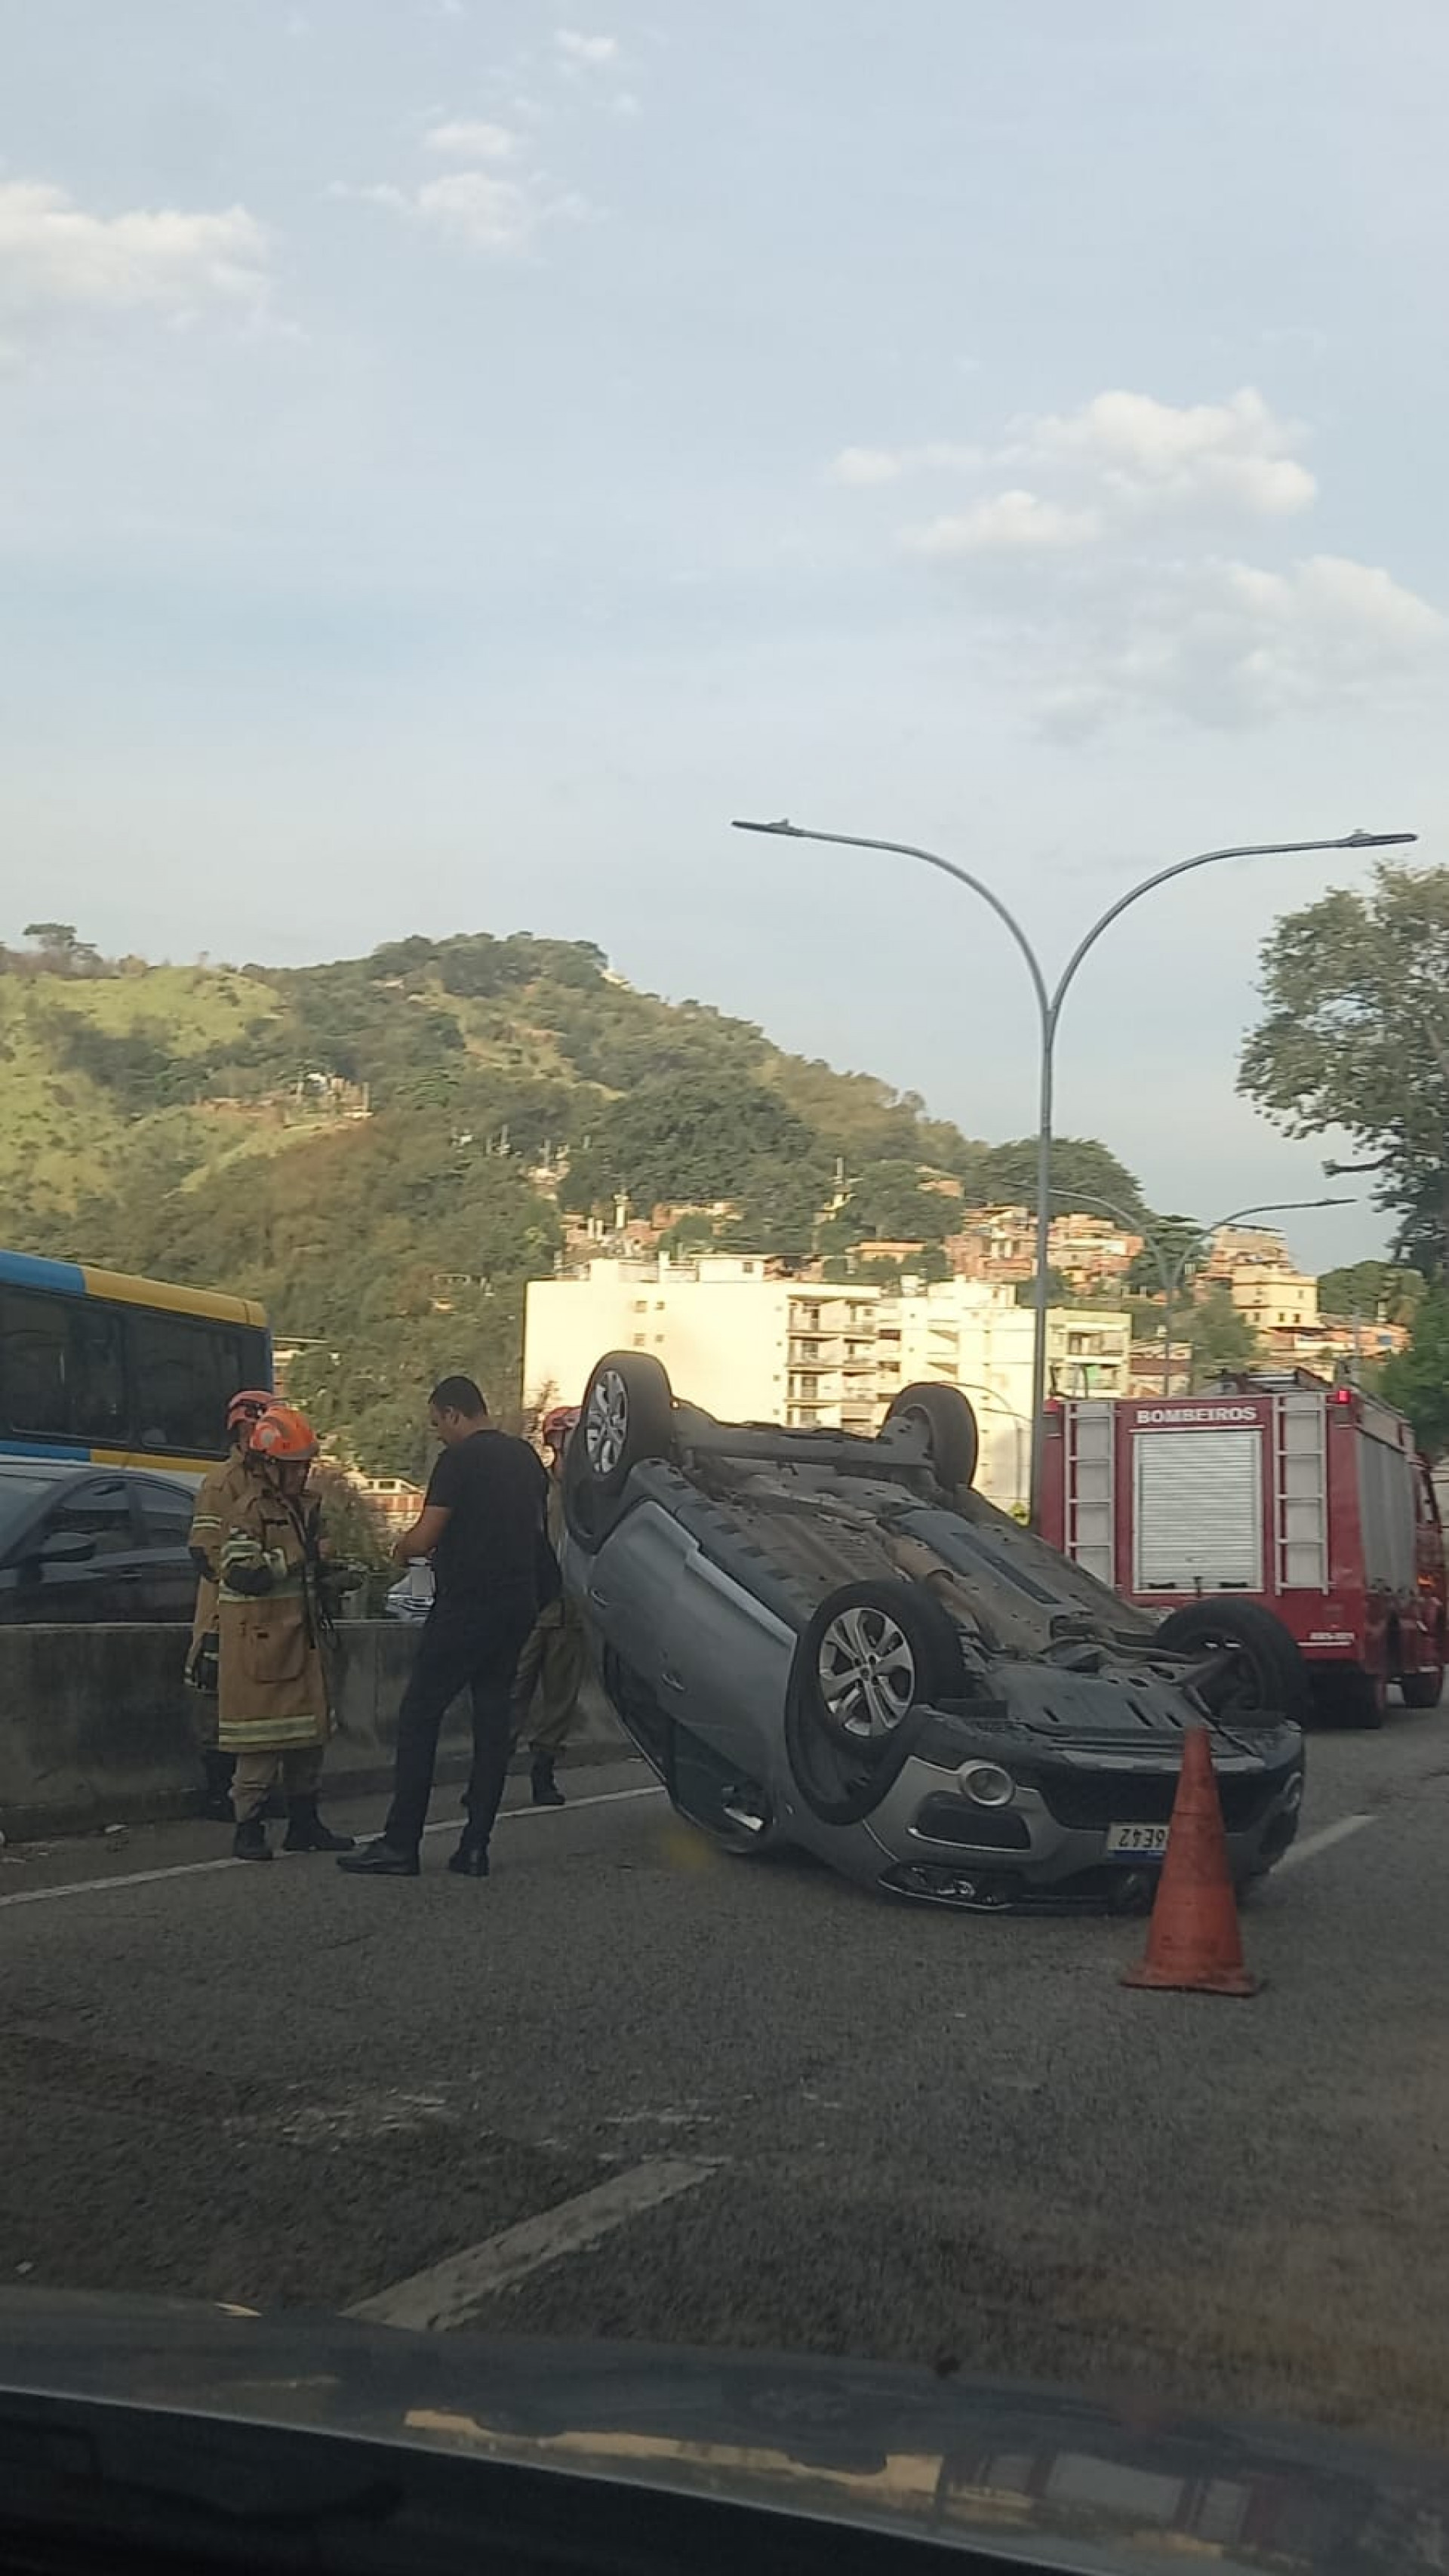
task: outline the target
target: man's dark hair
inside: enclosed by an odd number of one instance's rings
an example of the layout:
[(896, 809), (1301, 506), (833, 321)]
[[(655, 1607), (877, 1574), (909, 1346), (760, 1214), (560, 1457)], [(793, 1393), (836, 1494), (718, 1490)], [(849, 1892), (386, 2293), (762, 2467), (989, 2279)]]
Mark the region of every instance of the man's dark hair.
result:
[(488, 1409), (482, 1392), (474, 1380), (463, 1374), (453, 1374), (441, 1379), (433, 1388), (429, 1401), (431, 1406), (440, 1413), (455, 1412), (467, 1419), (486, 1417)]

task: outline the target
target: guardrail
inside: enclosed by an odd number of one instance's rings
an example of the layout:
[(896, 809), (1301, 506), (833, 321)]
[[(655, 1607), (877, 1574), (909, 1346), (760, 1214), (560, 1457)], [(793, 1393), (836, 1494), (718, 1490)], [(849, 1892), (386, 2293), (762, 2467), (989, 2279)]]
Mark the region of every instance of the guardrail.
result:
[[(0, 1828), (10, 1839), (167, 1819), (195, 1809), (199, 1777), (198, 1720), (203, 1705), (182, 1679), (190, 1631), (178, 1625), (0, 1626)], [(385, 1620), (347, 1623), (339, 1628), (334, 1675), (338, 1727), (327, 1752), (327, 1781), (332, 1790), (382, 1788), (391, 1774), (397, 1711), (418, 1638), (415, 1628)], [(628, 1744), (591, 1674), (586, 1682), (571, 1751), (605, 1761), (627, 1752)], [(438, 1777), (455, 1779), (466, 1764), (469, 1736), (466, 1701), (459, 1701), (444, 1722)]]

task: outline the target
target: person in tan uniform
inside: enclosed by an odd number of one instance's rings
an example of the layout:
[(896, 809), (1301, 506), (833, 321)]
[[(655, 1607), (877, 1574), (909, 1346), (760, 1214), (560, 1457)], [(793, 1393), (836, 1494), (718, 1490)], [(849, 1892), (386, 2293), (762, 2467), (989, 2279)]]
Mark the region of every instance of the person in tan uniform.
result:
[(197, 1737), (203, 1772), (202, 1814), (216, 1821), (231, 1819), (232, 1756), (221, 1751), (217, 1742), (217, 1582), (219, 1553), (230, 1506), (246, 1480), (243, 1452), (249, 1426), (275, 1401), (269, 1390), (246, 1389), (232, 1396), (226, 1411), (228, 1454), (207, 1472), (197, 1493), (189, 1537), (190, 1553), (198, 1575), (197, 1597), (185, 1678), (198, 1695)]
[(244, 1479), (227, 1506), (218, 1562), (219, 1748), (233, 1756), (234, 1857), (247, 1860), (271, 1859), (263, 1812), (279, 1772), (290, 1818), (283, 1848), (291, 1852), (346, 1852), (353, 1838), (332, 1833), (318, 1817), (318, 1786), (331, 1717), (321, 1639), (331, 1617), (330, 1599), (351, 1580), (350, 1570), (323, 1561), (318, 1508), (305, 1489), (318, 1444), (310, 1423), (295, 1408), (274, 1401), (249, 1427), (244, 1452)]
[[(573, 1601), (562, 1591), (540, 1610), (536, 1625), (520, 1653), (510, 1707), (510, 1742), (514, 1747), (528, 1728), (531, 1796), (534, 1806), (559, 1807), (566, 1802), (555, 1776), (555, 1762), (571, 1734), (587, 1663), (587, 1649), (582, 1619)], [(577, 1407), (556, 1407), (545, 1416), (539, 1429), (549, 1456), (548, 1536), (557, 1554), (564, 1542), (562, 1485), (565, 1451), (581, 1415)]]

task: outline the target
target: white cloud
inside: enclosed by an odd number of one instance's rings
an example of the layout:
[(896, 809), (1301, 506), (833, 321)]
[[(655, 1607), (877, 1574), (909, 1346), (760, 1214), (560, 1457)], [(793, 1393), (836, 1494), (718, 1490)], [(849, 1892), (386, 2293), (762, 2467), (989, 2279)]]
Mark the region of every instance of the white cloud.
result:
[(1256, 390), (1248, 386), (1221, 403), (1174, 406), (1139, 393), (1117, 390), (1101, 393), (1072, 415), (1042, 417), (1023, 424), (1016, 452), (1027, 458), (1074, 464), (1121, 501), (1179, 505), (1212, 502), (1268, 517), (1309, 508), (1316, 496), (1316, 481), (1290, 452), (1302, 442), (1302, 430), (1277, 418)]
[(520, 148), (519, 137), (509, 128), (493, 121), (472, 119), (443, 120), (428, 128), (424, 136), (425, 148), (439, 157), (464, 160), (475, 164), (510, 161), (516, 158)]
[(981, 448), (950, 443), (935, 442), (895, 449), (886, 449), (855, 446), (840, 450), (829, 469), (832, 480), (856, 486), (887, 484), (918, 473), (933, 471), (970, 471), (987, 462), (987, 453)]
[(211, 308), (255, 319), (264, 309), (270, 288), (268, 238), (262, 225), (240, 204), (218, 212), (186, 213), (174, 209), (134, 210), (108, 217), (87, 212), (60, 187), (34, 180), (0, 182), (0, 332), (42, 331), (64, 315), (113, 314), (149, 310), (177, 324), (185, 324)]
[(1382, 570), (1345, 558), (1318, 554), (1277, 573), (1236, 561), (1209, 560), (1156, 572), (1142, 567), (1106, 582), (1079, 625), (1053, 649), (1059, 672), (1044, 701), (1045, 719), (1054, 730), (1081, 733), (1123, 716), (1166, 712), (1212, 726), (1242, 728), (1313, 710), (1368, 704), (1378, 708), (1423, 684), (1440, 664), (1449, 635), (1449, 620)]
[(909, 551), (926, 556), (947, 557), (983, 552), (1057, 551), (1091, 544), (1100, 533), (1100, 523), (1094, 511), (1065, 509), (1025, 489), (1009, 489), (980, 502), (962, 514), (942, 517), (902, 532), (902, 543)]
[(486, 169), (466, 169), (448, 173), (409, 189), (390, 182), (356, 185), (334, 181), (327, 193), (334, 197), (378, 205), (476, 255), (505, 259), (523, 255), (533, 246), (539, 233), (552, 222), (579, 217), (585, 210), (581, 199), (573, 195), (551, 195), (538, 173), (510, 179)]
[(592, 35), (569, 28), (559, 28), (554, 35), (554, 49), (561, 66), (570, 73), (607, 68), (618, 60), (620, 49), (618, 38), (608, 34)]
[[(936, 442), (842, 449), (829, 467), (831, 480), (851, 488), (888, 487), (930, 473), (955, 476), (968, 487), (957, 508), (896, 528), (902, 551), (946, 566), (995, 558), (994, 578), (962, 581), (962, 613), (994, 644), (1006, 638), (1025, 701), (1057, 728), (1078, 732), (1125, 716), (1170, 715), (1213, 726), (1250, 726), (1313, 709), (1409, 700), (1443, 678), (1449, 621), (1382, 568), (1322, 549), (1275, 568), (1243, 560), (1222, 532), (1250, 520), (1266, 531), (1317, 503), (1317, 485), (1297, 454), (1307, 437), (1249, 386), (1220, 401), (1175, 406), (1139, 392), (1107, 390), (1072, 412), (1027, 417), (989, 447)], [(1031, 468), (1007, 489), (991, 489), (1005, 462)]]

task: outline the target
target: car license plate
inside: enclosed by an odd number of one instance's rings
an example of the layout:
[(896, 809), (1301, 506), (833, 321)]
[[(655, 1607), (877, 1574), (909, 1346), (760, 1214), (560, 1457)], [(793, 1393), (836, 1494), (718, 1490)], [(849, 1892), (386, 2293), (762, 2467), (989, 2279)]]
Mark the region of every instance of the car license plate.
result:
[(1141, 1859), (1160, 1859), (1165, 1854), (1170, 1826), (1164, 1823), (1118, 1823), (1108, 1827), (1106, 1845), (1108, 1855)]

